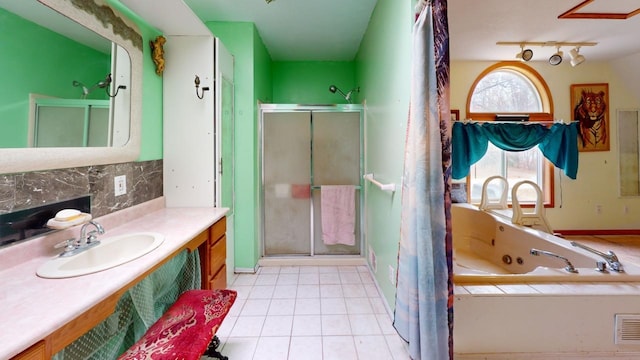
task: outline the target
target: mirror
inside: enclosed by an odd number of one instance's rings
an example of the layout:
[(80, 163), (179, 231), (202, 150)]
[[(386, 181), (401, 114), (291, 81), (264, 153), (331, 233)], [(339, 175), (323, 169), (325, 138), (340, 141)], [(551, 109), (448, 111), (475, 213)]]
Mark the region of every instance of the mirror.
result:
[[(56, 46), (49, 49), (35, 41), (29, 44), (17, 43), (0, 54), (12, 53), (11, 59), (2, 59), (5, 82), (13, 87), (0, 86), (0, 169), (6, 173), (124, 162), (136, 160), (139, 154), (140, 134), (142, 54), (142, 38), (132, 22), (105, 4), (104, 0), (83, 1), (73, 0), (0, 0), (0, 15), (4, 24), (15, 22), (21, 25), (20, 30), (5, 32), (11, 36), (28, 38), (29, 31), (44, 44), (55, 42)], [(82, 138), (67, 138), (72, 131), (78, 133)], [(56, 138), (65, 136), (64, 142)], [(40, 26), (29, 23), (37, 22)]]

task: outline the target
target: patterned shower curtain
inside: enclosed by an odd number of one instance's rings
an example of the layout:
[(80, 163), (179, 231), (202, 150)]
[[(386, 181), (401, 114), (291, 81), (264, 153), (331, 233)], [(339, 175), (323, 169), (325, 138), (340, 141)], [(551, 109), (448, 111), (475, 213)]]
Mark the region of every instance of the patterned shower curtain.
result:
[(421, 0), (422, 4), (413, 31), (412, 85), (403, 174), (400, 246), (398, 258), (398, 273), (394, 325), (400, 335), (408, 343), (411, 359), (453, 359), (453, 353), (453, 302), (450, 200), (451, 154), (451, 128), (449, 98), (449, 45), (446, 0)]

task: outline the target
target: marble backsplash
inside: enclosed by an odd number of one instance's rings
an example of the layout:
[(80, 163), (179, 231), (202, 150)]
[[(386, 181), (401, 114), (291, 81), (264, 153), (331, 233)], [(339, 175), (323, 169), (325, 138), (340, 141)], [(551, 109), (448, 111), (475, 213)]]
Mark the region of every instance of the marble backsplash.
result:
[[(144, 162), (135, 162), (81, 167), (0, 175), (0, 213), (5, 213), (32, 207), (85, 195), (92, 195), (92, 216), (97, 217), (130, 207), (163, 196), (163, 160), (153, 160)], [(114, 176), (126, 175), (126, 187), (127, 193), (116, 197), (114, 193)]]

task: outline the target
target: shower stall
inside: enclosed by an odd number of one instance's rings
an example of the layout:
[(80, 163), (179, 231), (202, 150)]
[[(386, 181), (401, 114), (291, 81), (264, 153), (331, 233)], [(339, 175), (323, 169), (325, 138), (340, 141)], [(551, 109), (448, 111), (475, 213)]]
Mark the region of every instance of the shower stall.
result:
[[(361, 255), (362, 251), (361, 227), (363, 159), (363, 107), (359, 105), (339, 105), (317, 106), (262, 104), (260, 108), (261, 142), (261, 207), (262, 253), (264, 257), (275, 256)], [(355, 241), (354, 245), (326, 244), (322, 237), (321, 194), (323, 186), (346, 185), (355, 187), (354, 205), (355, 209), (354, 229)]]

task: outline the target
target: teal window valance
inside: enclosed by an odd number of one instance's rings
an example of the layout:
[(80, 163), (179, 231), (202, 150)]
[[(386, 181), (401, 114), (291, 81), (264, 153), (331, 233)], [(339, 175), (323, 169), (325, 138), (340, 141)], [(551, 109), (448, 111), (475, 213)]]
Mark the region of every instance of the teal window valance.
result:
[(537, 144), (543, 155), (557, 167), (564, 170), (565, 174), (572, 179), (576, 179), (578, 166), (578, 150), (577, 146), (578, 122), (573, 122), (569, 124), (555, 123), (549, 128), (541, 124), (534, 123), (454, 122), (452, 130), (452, 178), (461, 179), (468, 175), (470, 167), (482, 158), (486, 153), (489, 141), (500, 149), (507, 151), (525, 151)]

